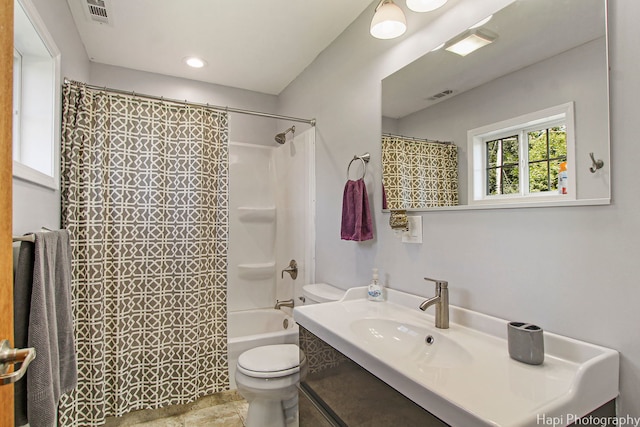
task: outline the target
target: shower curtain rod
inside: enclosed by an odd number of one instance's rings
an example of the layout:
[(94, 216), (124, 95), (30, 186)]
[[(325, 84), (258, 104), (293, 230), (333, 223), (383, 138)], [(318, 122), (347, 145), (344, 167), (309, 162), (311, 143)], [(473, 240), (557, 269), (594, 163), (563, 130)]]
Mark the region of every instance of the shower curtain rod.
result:
[(387, 136), (397, 138), (407, 139), (416, 141), (433, 143), (437, 143), (447, 145), (456, 145), (452, 142), (435, 140), (431, 140), (426, 138), (420, 138), (395, 134), (387, 133), (383, 133), (382, 136)]
[[(312, 126), (316, 126), (316, 119), (306, 119), (294, 117), (261, 112), (228, 107), (229, 106), (220, 106), (208, 104), (191, 102), (145, 94), (141, 94), (134, 91), (128, 91), (78, 82), (88, 88), (113, 92), (120, 94), (155, 100), (165, 101), (165, 102), (209, 108), (215, 110), (220, 111), (264, 117), (306, 123)], [(65, 77), (64, 84), (69, 83), (73, 81)]]

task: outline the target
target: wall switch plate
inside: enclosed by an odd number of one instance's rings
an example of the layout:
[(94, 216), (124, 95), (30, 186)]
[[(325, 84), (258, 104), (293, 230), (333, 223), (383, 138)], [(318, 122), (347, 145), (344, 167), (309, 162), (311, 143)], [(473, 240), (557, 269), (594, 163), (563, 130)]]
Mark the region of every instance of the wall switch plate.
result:
[(402, 233), (402, 243), (412, 243), (419, 244), (423, 243), (422, 226), (422, 216), (407, 216), (408, 222), (409, 230)]

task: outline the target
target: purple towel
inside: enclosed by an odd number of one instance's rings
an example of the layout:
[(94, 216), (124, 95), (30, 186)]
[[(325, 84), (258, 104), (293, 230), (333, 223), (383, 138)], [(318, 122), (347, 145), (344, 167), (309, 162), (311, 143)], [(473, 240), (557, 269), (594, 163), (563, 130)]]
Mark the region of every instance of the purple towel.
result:
[(342, 217), (341, 240), (364, 241), (373, 239), (373, 234), (372, 221), (366, 187), (363, 178), (356, 181), (348, 180), (345, 186), (343, 197), (343, 206)]

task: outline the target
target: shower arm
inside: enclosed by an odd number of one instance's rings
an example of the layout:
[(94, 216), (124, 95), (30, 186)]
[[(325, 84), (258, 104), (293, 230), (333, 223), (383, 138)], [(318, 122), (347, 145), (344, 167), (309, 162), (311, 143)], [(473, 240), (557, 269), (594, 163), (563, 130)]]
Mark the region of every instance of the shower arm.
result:
[(291, 132), (295, 134), (295, 125), (294, 125), (290, 127), (290, 128), (283, 132), (276, 135), (274, 139), (280, 144), (284, 144), (286, 141), (286, 135), (290, 132)]

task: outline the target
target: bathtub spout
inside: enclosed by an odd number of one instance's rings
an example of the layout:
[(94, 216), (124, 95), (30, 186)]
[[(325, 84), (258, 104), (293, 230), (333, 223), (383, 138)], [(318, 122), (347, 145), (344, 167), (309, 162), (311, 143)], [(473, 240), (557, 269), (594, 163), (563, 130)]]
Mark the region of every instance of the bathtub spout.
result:
[(283, 307), (288, 307), (293, 308), (294, 306), (294, 300), (292, 299), (288, 299), (290, 300), (282, 300), (284, 301), (277, 300), (275, 305), (274, 308), (275, 309), (280, 309)]

